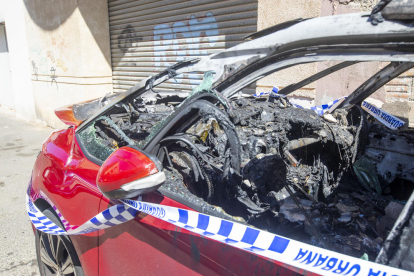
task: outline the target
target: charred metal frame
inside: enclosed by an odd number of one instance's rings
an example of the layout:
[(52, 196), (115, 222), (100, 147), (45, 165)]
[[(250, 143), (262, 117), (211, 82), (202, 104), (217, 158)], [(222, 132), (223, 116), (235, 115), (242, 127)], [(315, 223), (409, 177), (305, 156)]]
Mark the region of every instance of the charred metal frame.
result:
[(414, 67), (414, 62), (393, 62), (375, 74), (361, 85), (341, 103), (335, 108), (348, 107), (362, 103), (362, 101), (368, 97), (384, 85), (401, 74)]
[(106, 106), (79, 126), (77, 132), (83, 129), (98, 117), (106, 113), (117, 103), (129, 97), (136, 97), (165, 81), (182, 73), (215, 71), (213, 88), (222, 93), (224, 97), (229, 97), (251, 83), (273, 72), (299, 64), (321, 61), (333, 60), (354, 62), (359, 61), (377, 61), (414, 62), (414, 43), (414, 24), (397, 21), (386, 21), (381, 24), (381, 28), (372, 25), (367, 14), (348, 14), (336, 16), (316, 18), (303, 21), (298, 20), (295, 24), (287, 24), (285, 28), (276, 28), (277, 31), (257, 38), (208, 57), (193, 59), (178, 63), (157, 75), (142, 81), (119, 96)]
[(291, 84), (278, 91), (278, 94), (285, 95), (287, 95), (301, 88), (322, 78), (335, 72), (348, 67), (355, 64), (360, 63), (357, 61), (346, 61), (330, 67), (322, 71), (315, 74), (310, 77), (303, 80), (297, 83)]

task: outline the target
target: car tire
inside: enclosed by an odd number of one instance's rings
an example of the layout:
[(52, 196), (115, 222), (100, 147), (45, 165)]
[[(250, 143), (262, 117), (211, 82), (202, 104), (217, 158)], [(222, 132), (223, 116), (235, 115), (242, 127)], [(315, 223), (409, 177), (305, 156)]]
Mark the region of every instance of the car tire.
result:
[[(78, 256), (69, 236), (63, 235), (52, 235), (36, 230), (35, 236), (37, 260), (41, 276), (59, 275), (72, 276), (84, 276), (84, 274)], [(62, 228), (64, 228), (62, 223), (55, 212), (52, 207), (43, 210), (43, 214), (47, 217), (54, 223)]]

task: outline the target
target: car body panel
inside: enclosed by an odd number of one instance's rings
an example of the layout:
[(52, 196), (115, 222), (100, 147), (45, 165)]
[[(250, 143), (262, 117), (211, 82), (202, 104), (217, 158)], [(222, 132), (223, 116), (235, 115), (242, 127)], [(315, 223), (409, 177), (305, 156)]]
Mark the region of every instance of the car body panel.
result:
[[(99, 166), (91, 162), (83, 156), (74, 137), (74, 128), (67, 128), (69, 129), (54, 132), (45, 142), (35, 164), (32, 185), (32, 191), (37, 194), (35, 198), (46, 200), (56, 211), (65, 227), (79, 226), (97, 214), (102, 195), (96, 186), (95, 181)], [(98, 234), (97, 232), (71, 237), (83, 266), (84, 271), (89, 275), (98, 275)]]
[[(137, 215), (135, 219), (120, 225), (99, 231), (99, 244), (100, 252), (99, 257), (100, 275), (113, 275), (117, 273), (126, 275), (143, 274), (148, 275), (161, 274), (178, 275), (182, 273), (186, 275), (290, 275), (297, 275), (305, 271), (293, 267), (287, 268), (280, 263), (257, 255), (253, 253), (244, 251), (199, 235), (154, 217), (142, 213)], [(143, 195), (143, 201), (190, 210), (188, 207), (156, 192)], [(103, 197), (100, 212), (116, 204)]]
[(73, 110), (73, 105), (68, 105), (54, 110), (56, 116), (64, 123), (71, 126), (78, 126), (82, 121), (76, 118), (74, 113)]
[[(46, 197), (52, 200), (56, 208), (61, 211), (63, 216), (73, 225), (81, 225), (95, 215), (98, 210), (100, 200), (102, 195), (94, 183), (99, 167), (84, 157), (79, 149), (74, 139), (74, 130), (70, 128), (66, 130), (56, 132), (44, 143), (42, 152), (39, 156), (42, 165), (40, 169), (43, 173), (38, 177), (38, 188), (44, 193)], [(78, 210), (81, 205), (82, 209)]]
[(98, 265), (99, 259), (98, 260), (99, 254), (99, 245), (98, 240), (99, 240), (97, 231), (92, 233), (80, 235), (72, 236), (71, 239), (74, 245), (80, 261), (82, 265), (82, 268), (85, 274), (85, 275), (98, 276), (99, 274), (99, 269)]

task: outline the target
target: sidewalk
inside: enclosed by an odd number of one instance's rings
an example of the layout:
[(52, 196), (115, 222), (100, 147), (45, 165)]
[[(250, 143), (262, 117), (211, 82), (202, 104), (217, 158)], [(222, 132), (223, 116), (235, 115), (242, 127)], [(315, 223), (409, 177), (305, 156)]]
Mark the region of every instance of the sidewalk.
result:
[(52, 128), (40, 126), (18, 119), (13, 111), (6, 109), (0, 107), (0, 196), (1, 194), (0, 206), (0, 275), (39, 275), (35, 250), (35, 239), (27, 215), (25, 205), (25, 191), (27, 187), (34, 162), (42, 144), (52, 131)]

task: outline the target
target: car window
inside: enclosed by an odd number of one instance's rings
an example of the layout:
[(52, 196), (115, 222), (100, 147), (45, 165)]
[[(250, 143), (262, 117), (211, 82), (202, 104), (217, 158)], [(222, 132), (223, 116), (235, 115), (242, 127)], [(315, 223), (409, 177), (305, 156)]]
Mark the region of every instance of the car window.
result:
[(157, 134), (172, 115), (174, 108), (185, 102), (191, 101), (194, 95), (196, 97), (198, 92), (207, 91), (211, 88), (213, 76), (212, 72), (206, 72), (203, 80), (191, 93), (185, 92), (154, 90), (150, 90), (141, 95), (131, 99), (127, 99), (118, 103), (110, 110), (103, 114), (77, 133), (80, 141), (87, 153), (101, 162), (105, 161), (113, 151), (124, 146), (131, 145), (143, 148), (151, 138)]
[(175, 106), (180, 103), (187, 93), (181, 95), (167, 91), (157, 91), (157, 93), (148, 90), (146, 93), (133, 99), (116, 104), (110, 111), (103, 114), (90, 123), (87, 127), (80, 130), (77, 134), (80, 142), (89, 155), (97, 159), (102, 162), (106, 160), (112, 152), (121, 147), (129, 145), (139, 146), (141, 141), (145, 140), (154, 126), (172, 112)]
[[(190, 93), (172, 91), (150, 90), (134, 99), (117, 103), (109, 112), (102, 114), (85, 128), (78, 132), (79, 140), (89, 155), (101, 162), (105, 161), (111, 153), (120, 147), (131, 145), (143, 148), (151, 138), (156, 135), (168, 120), (168, 115), (172, 114), (174, 108), (185, 100), (189, 101), (194, 92)], [(378, 70), (386, 65), (386, 63), (374, 62), (368, 63), (352, 63), (347, 66), (327, 75), (315, 82), (310, 82), (288, 95), (291, 102), (304, 107), (308, 107), (317, 104), (322, 104), (326, 101), (332, 100), (349, 94)], [(258, 81), (258, 92), (271, 90), (272, 86), (279, 86), (280, 91), (300, 82), (304, 76), (312, 78), (312, 74), (301, 73), (304, 65), (298, 65), (285, 70), (281, 70), (275, 75), (268, 76)], [(313, 68), (315, 72), (335, 67), (341, 62), (326, 62), (306, 64), (306, 68)], [(205, 79), (195, 91), (208, 90), (211, 86), (212, 75), (206, 75), (210, 77)], [(381, 99), (382, 91), (379, 91), (375, 97)], [(291, 76), (293, 72), (298, 72), (298, 76)], [(290, 78), (283, 78), (286, 74)]]

